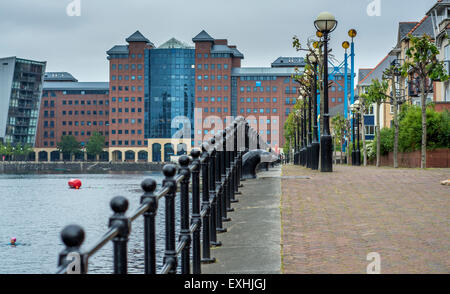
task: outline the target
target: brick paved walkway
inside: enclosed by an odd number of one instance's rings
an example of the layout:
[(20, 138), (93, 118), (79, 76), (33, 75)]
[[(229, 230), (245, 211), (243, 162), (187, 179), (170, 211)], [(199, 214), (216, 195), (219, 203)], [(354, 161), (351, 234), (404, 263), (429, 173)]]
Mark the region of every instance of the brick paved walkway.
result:
[[(378, 252), (381, 257), (381, 273), (450, 273), (450, 187), (440, 185), (441, 181), (450, 178), (450, 169), (421, 170), (417, 169), (401, 169), (366, 167), (334, 166), (336, 172), (329, 174), (316, 172), (300, 167), (288, 165), (282, 168), (282, 263), (284, 273), (366, 273), (366, 268), (369, 263), (366, 259), (368, 252)], [(311, 179), (294, 178), (307, 176)]]

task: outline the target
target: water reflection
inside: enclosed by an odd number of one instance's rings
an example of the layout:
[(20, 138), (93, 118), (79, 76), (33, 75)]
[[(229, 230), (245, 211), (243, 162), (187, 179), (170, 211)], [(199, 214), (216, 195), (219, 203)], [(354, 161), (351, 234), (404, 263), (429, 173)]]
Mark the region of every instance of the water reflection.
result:
[[(141, 181), (147, 177), (153, 177), (160, 183), (162, 179), (160, 173), (139, 173), (135, 174), (88, 174), (74, 175), (70, 174), (60, 175), (0, 175), (0, 273), (54, 273), (56, 266), (58, 253), (64, 248), (59, 235), (63, 227), (69, 224), (79, 224), (85, 229), (86, 237), (84, 248), (88, 248), (106, 232), (108, 224), (108, 219), (112, 212), (109, 206), (110, 200), (115, 196), (120, 195), (126, 197), (130, 202), (128, 213), (135, 210), (138, 206), (142, 192), (140, 188)], [(144, 268), (143, 229), (143, 218), (141, 217), (132, 224), (132, 231), (128, 245), (129, 253), (129, 273), (142, 273)], [(92, 257), (89, 262), (89, 272), (94, 273), (109, 273), (113, 272), (112, 243), (110, 243)], [(157, 219), (157, 236), (158, 268), (161, 269), (164, 244), (164, 199), (159, 204)], [(71, 178), (79, 178), (83, 184), (81, 190), (74, 190), (68, 189), (67, 181)], [(23, 244), (16, 247), (7, 246), (12, 235), (17, 237), (17, 242)], [(179, 217), (177, 208), (177, 230), (179, 230)]]

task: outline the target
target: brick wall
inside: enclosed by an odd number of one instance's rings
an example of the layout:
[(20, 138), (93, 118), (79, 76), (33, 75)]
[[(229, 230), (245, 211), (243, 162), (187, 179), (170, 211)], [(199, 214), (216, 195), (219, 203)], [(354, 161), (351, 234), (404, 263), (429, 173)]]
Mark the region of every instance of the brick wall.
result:
[[(450, 162), (449, 158), (450, 154), (450, 149), (436, 149), (431, 151), (427, 151), (427, 168), (450, 168)], [(412, 168), (420, 168), (421, 160), (421, 150), (416, 150), (418, 151), (404, 153), (398, 152), (398, 161), (399, 167)], [(391, 152), (387, 155), (381, 156), (380, 161), (381, 166), (393, 166), (393, 152)], [(370, 161), (371, 166), (376, 164), (376, 159)]]

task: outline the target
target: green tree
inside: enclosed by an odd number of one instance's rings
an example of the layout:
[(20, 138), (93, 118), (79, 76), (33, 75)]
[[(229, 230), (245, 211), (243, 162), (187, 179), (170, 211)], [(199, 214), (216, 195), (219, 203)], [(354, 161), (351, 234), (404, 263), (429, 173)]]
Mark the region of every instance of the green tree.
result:
[(381, 149), (380, 142), (380, 112), (381, 104), (385, 102), (386, 98), (386, 92), (388, 88), (388, 83), (384, 80), (380, 82), (378, 79), (374, 79), (368, 89), (366, 93), (362, 95), (367, 102), (371, 104), (376, 104), (376, 137), (378, 138), (377, 143), (377, 159), (376, 166), (379, 167), (380, 165), (380, 147)]
[(72, 160), (74, 155), (80, 153), (81, 151), (81, 145), (76, 139), (73, 135), (68, 135), (64, 136), (65, 135), (61, 136), (61, 141), (57, 143), (57, 149), (62, 153), (66, 155), (70, 155), (70, 159)]
[(335, 139), (340, 146), (340, 152), (341, 150), (340, 157), (340, 161), (342, 165), (343, 159), (343, 153), (342, 155), (343, 146), (345, 138), (345, 133), (347, 129), (347, 123), (345, 118), (339, 113), (333, 117), (331, 121), (331, 123), (334, 135), (335, 135)]
[(404, 64), (402, 70), (403, 76), (416, 75), (420, 81), (421, 103), (421, 112), (422, 120), (421, 125), (422, 129), (421, 140), (421, 168), (426, 168), (427, 133), (427, 108), (426, 103), (427, 93), (431, 84), (428, 80), (434, 81), (438, 80), (442, 82), (447, 81), (449, 77), (444, 68), (443, 62), (438, 61), (439, 50), (434, 43), (431, 37), (425, 34), (421, 37), (416, 37), (411, 34), (409, 34), (411, 45), (409, 49), (406, 52), (407, 59)]
[(90, 137), (88, 142), (86, 145), (86, 153), (92, 156), (96, 156), (95, 157), (98, 162), (99, 155), (103, 152), (103, 150), (105, 147), (105, 137), (100, 134), (101, 133), (96, 132), (95, 131), (91, 137)]

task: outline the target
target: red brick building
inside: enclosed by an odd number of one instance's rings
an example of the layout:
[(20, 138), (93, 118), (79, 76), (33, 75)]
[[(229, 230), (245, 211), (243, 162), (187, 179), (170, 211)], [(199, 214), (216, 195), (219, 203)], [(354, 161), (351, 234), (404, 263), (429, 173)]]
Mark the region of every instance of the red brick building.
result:
[(41, 157), (49, 156), (49, 159), (58, 160), (60, 157), (59, 153), (50, 153), (56, 150), (57, 143), (63, 135), (73, 135), (82, 145), (86, 144), (90, 137), (94, 132), (98, 132), (106, 137), (108, 142), (109, 130), (109, 92), (108, 83), (104, 82), (79, 82), (71, 74), (62, 72), (64, 73), (46, 73), (44, 77), (43, 93), (41, 101), (36, 140), (35, 146), (38, 151), (41, 148), (47, 148), (54, 149), (46, 154), (42, 153)]
[(126, 39), (129, 45), (117, 45), (107, 51), (108, 56), (110, 73), (109, 77), (110, 97), (109, 111), (110, 115), (110, 125), (109, 146), (126, 147), (130, 146), (139, 147), (143, 147), (147, 143), (144, 136), (145, 112), (145, 83), (146, 79), (145, 60), (145, 53), (146, 49), (151, 49), (155, 46), (137, 30), (136, 32)]

